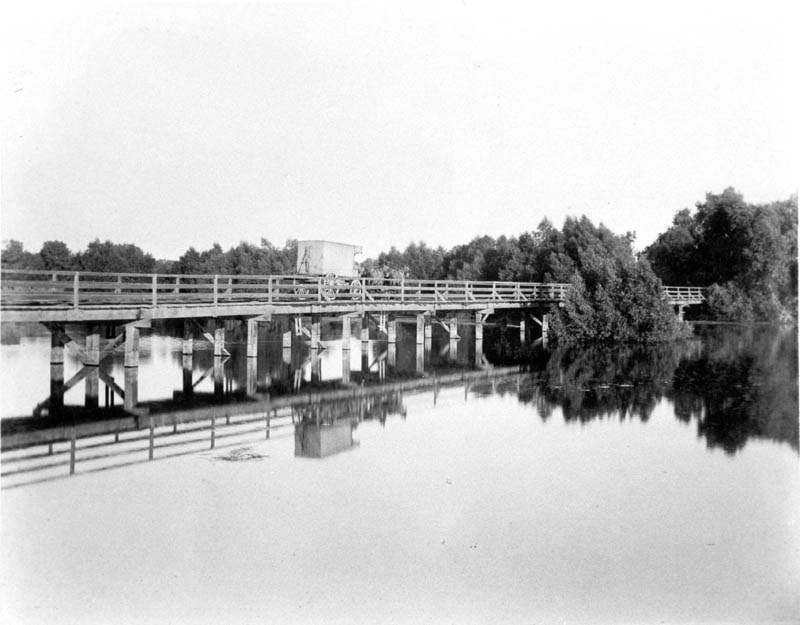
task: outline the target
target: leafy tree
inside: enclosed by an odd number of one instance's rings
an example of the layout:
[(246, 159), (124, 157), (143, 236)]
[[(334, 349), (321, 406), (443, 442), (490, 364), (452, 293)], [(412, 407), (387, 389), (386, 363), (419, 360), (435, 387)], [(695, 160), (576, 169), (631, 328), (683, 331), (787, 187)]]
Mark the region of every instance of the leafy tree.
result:
[(4, 268), (25, 269), (40, 269), (40, 259), (35, 255), (25, 250), (23, 244), (17, 240), (12, 239), (5, 242), (2, 252), (0, 252), (0, 261)]
[(155, 265), (155, 260), (150, 254), (146, 253), (137, 246), (132, 244), (115, 244), (108, 240), (104, 242), (96, 239), (87, 246), (86, 250), (77, 254), (74, 262), (81, 271), (104, 272), (153, 273)]
[(590, 247), (580, 252), (580, 271), (573, 274), (563, 307), (554, 309), (552, 331), (558, 343), (564, 345), (611, 342), (632, 343), (648, 343), (669, 341), (685, 335), (687, 331), (685, 325), (679, 322), (671, 307), (662, 295), (661, 282), (655, 275), (646, 260), (635, 260), (632, 255), (615, 257), (602, 253), (596, 248)]
[(73, 269), (75, 264), (75, 257), (64, 242), (52, 240), (54, 241), (47, 241), (43, 244), (39, 254), (44, 269), (63, 270)]
[(709, 287), (707, 308), (712, 318), (746, 321), (770, 321), (785, 320), (797, 317), (797, 195), (785, 201), (762, 205), (753, 205), (745, 202), (742, 195), (732, 188), (727, 188), (720, 194), (707, 193), (705, 202), (698, 203), (694, 215), (687, 210), (680, 211), (673, 220), (673, 225), (645, 251), (659, 277), (670, 284), (704, 286)]

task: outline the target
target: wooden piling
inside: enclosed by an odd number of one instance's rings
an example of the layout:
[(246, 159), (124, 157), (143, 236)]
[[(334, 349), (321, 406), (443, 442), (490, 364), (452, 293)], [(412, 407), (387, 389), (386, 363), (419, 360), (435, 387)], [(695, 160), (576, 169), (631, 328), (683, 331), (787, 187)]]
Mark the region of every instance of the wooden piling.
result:
[(182, 353), (183, 356), (190, 356), (193, 354), (194, 346), (194, 329), (193, 320), (189, 319), (185, 319), (183, 323), (183, 330)]
[(139, 363), (139, 328), (131, 325), (125, 326), (125, 346), (124, 367), (138, 367)]
[(132, 410), (138, 403), (138, 367), (127, 367), (124, 371), (124, 408), (127, 410)]
[(317, 350), (322, 347), (320, 342), (321, 336), (321, 319), (320, 315), (312, 315), (311, 322), (311, 350)]
[(257, 358), (258, 352), (258, 335), (259, 325), (257, 320), (251, 319), (247, 319), (247, 358)]
[(214, 357), (220, 357), (224, 354), (225, 338), (225, 330), (224, 321), (219, 318), (215, 318), (214, 321), (215, 328), (214, 333)]

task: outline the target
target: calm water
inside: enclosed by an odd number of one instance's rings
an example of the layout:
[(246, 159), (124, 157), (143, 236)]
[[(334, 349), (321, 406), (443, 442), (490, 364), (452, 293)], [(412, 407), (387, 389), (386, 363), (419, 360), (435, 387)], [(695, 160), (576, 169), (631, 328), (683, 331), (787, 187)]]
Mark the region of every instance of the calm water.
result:
[[(50, 390), (49, 338), (7, 335), (2, 354), (3, 444), (18, 447), (3, 453), (0, 618), (3, 623), (547, 623), (800, 622), (800, 457), (798, 453), (798, 333), (788, 329), (700, 327), (694, 341), (651, 349), (595, 349), (567, 353), (520, 350), (513, 337), (487, 336), (477, 355), (473, 329), (464, 326), (454, 343), (438, 327), (429, 345), (417, 347), (411, 334), (400, 331), (396, 347), (375, 339), (367, 345), (330, 340), (321, 355), (301, 344), (286, 352), (272, 334), (263, 334), (257, 367), (249, 366), (241, 344), (231, 343), (229, 360), (215, 362), (209, 349), (198, 345), (191, 363), (182, 360), (180, 340), (161, 334), (143, 335), (135, 416), (120, 410), (121, 398), (105, 392), (106, 380), (128, 393), (121, 354), (103, 363), (97, 410), (85, 410), (86, 379), (64, 394), (64, 409), (48, 401)], [(526, 367), (501, 368), (501, 359), (523, 357)], [(64, 379), (80, 374), (80, 363), (67, 359)], [(41, 437), (62, 433), (52, 448)]]

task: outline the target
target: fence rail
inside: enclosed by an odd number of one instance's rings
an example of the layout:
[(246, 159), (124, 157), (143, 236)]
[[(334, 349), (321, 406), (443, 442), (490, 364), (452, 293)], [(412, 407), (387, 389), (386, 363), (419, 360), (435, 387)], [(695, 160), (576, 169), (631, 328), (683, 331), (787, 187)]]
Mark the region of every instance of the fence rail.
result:
[[(2, 269), (2, 286), (0, 300), (3, 309), (39, 306), (70, 307), (135, 306), (140, 307), (201, 304), (221, 305), (239, 303), (296, 304), (362, 303), (369, 304), (431, 304), (436, 305), (459, 304), (548, 303), (564, 301), (569, 284), (559, 283), (507, 282), (367, 278), (297, 275), (221, 275), (106, 273)], [(704, 289), (697, 287), (664, 287), (664, 295), (674, 304), (698, 303), (704, 300)]]

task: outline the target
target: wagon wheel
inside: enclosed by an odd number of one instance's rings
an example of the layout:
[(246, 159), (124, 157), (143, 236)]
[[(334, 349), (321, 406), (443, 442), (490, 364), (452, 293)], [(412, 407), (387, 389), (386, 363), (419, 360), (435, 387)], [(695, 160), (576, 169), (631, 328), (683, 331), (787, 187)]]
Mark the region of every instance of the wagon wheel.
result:
[(350, 295), (353, 300), (360, 300), (362, 296), (363, 287), (359, 279), (357, 278), (352, 280), (350, 284)]
[(329, 273), (322, 279), (321, 288), (321, 297), (326, 301), (333, 301), (338, 293), (338, 288), (339, 284), (337, 279), (333, 273)]
[(302, 285), (297, 285), (297, 283), (295, 279), (295, 284), (294, 293), (297, 295), (306, 295), (310, 294), (310, 289), (308, 286)]

